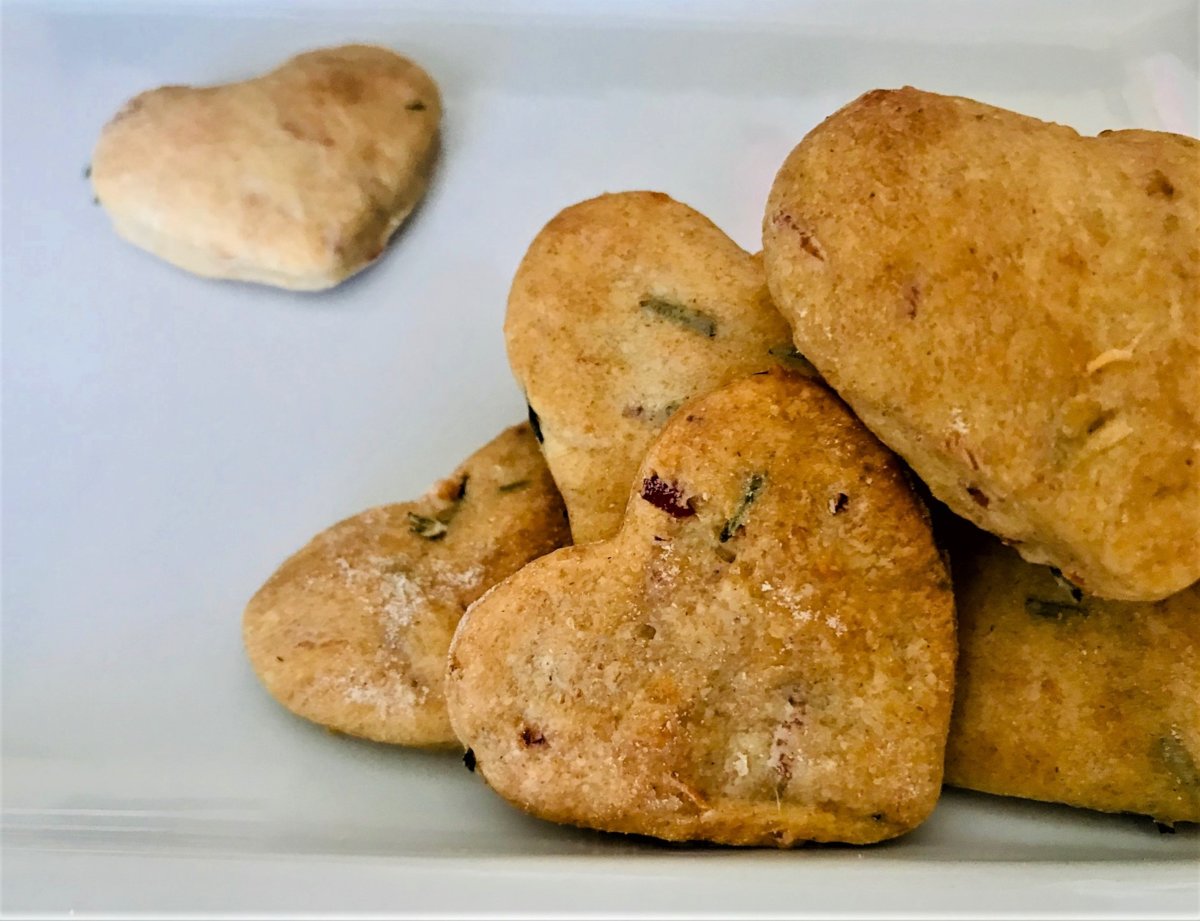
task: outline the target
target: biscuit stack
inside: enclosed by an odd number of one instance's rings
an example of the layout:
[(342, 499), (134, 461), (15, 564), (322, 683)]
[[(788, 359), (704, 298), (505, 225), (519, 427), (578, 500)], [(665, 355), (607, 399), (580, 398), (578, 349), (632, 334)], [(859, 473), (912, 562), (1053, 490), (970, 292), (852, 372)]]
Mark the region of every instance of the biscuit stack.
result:
[(809, 841), (875, 842), (911, 831), (932, 812), (943, 784), (1175, 821), (1200, 820), (1200, 184), (1200, 145), (1192, 139), (1138, 130), (1091, 137), (971, 101), (910, 90), (868, 92), (808, 134), (782, 166), (765, 208), (762, 255), (745, 253), (701, 214), (657, 192), (606, 195), (565, 209), (536, 237), (515, 275), (504, 329), (511, 366), (530, 404), (530, 424), (504, 433), (421, 501), (373, 510), (326, 531), (283, 566), (250, 603), (243, 623), (251, 661), (273, 695), (298, 714), (353, 735), (401, 744), (465, 746), (468, 764), (514, 805), (553, 821), (669, 839), (780, 846)]

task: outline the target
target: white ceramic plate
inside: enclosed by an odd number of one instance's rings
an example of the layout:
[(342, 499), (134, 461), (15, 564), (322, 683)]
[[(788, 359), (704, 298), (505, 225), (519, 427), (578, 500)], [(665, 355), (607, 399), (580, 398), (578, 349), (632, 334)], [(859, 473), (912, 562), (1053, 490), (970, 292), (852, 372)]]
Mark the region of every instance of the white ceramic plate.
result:
[[(760, 211), (776, 166), (810, 127), (867, 88), (905, 84), (968, 95), (1091, 131), (1128, 125), (1196, 132), (1196, 3), (945, 4), (489, 3), (242, 3), (5, 4), (3, 28), (3, 908), (25, 910), (498, 912), (895, 913), (1192, 913), (1200, 910), (1195, 831), (1163, 836), (1147, 821), (949, 792), (929, 823), (904, 840), (871, 849), (823, 848), (788, 853), (672, 848), (545, 825), (513, 811), (464, 770), (457, 757), (397, 751), (332, 736), (290, 717), (262, 693), (240, 651), (239, 618), (245, 601), (282, 558), (325, 525), (371, 504), (411, 497), (524, 411), (506, 366), (500, 330), (509, 279), (529, 239), (559, 207), (607, 189), (659, 188), (703, 210), (748, 248), (757, 248)], [(389, 44), (422, 61), (441, 83), (446, 101), (445, 149), (431, 194), (379, 265), (331, 294), (302, 295), (190, 278), (117, 240), (82, 176), (100, 126), (127, 96), (156, 84), (220, 82), (264, 70), (302, 49), (354, 39)]]

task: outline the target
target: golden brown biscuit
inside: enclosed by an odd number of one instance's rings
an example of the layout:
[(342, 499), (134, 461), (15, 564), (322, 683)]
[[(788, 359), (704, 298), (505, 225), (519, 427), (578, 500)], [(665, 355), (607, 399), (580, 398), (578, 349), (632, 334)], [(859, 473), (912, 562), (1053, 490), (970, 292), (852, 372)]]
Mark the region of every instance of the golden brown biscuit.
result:
[(771, 293), (793, 326), (797, 345), (870, 428), (902, 456), (952, 510), (1016, 545), (1026, 560), (1054, 565), (1088, 593), (1124, 600), (1154, 600), (1176, 593), (1200, 578), (1200, 160), (1200, 143), (1186, 137), (1145, 131), (1108, 132), (1096, 138), (979, 103), (910, 89), (870, 92), (827, 119), (792, 152), (775, 180), (764, 219), (764, 248)]
[(378, 741), (421, 746), (456, 744), (446, 713), (443, 687), (447, 649), (463, 610), (487, 589), (529, 561), (568, 542), (565, 511), (528, 424), (502, 432), (420, 500), (370, 509), (324, 531), (282, 565), (248, 604), (243, 621), (244, 642), (253, 667), (272, 696), (297, 715), (345, 733)]
[(435, 151), (442, 106), (436, 84), (419, 66), (387, 49), (355, 45), (302, 53), (266, 75), (240, 83), (200, 88), (168, 85), (133, 98), (104, 128), (92, 159), (91, 177), (95, 192), (122, 237), (180, 267), (200, 275), (306, 290), (329, 288), (371, 263), (423, 194)]
[(621, 528), (612, 539), (558, 551), (526, 567), (479, 600), (462, 620), (451, 647), (447, 693), (452, 724), (488, 783), (511, 803), (548, 820), (670, 839), (786, 847), (805, 840), (867, 843), (899, 835), (923, 821), (938, 799), (951, 701), (955, 648), (951, 590), (924, 511), (894, 459), (821, 384), (778, 369), (749, 377), (687, 404), (669, 421), (644, 461)]
[(1029, 564), (994, 538), (963, 523), (955, 531), (952, 552), (960, 647), (955, 707), (947, 750), (946, 782), (991, 793), (1058, 802), (1100, 810), (1145, 813), (1165, 822), (1200, 820), (1200, 584), (1155, 603), (1116, 602), (1085, 596), (1046, 567)]
[(533, 241), (518, 270), (510, 293), (505, 329), (510, 363), (540, 426), (545, 454), (567, 506), (576, 543), (608, 537), (618, 530), (628, 490), (647, 449), (670, 415), (685, 401), (735, 379), (782, 362), (796, 364), (788, 327), (769, 299), (760, 258), (743, 251), (703, 215), (659, 192), (607, 194), (569, 207), (552, 219)]

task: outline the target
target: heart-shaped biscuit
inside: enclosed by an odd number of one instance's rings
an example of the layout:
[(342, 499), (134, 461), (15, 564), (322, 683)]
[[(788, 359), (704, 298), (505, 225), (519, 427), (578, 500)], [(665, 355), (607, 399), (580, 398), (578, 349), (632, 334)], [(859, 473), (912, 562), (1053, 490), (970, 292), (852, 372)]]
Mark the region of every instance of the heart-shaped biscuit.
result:
[(908, 89), (870, 92), (827, 119), (791, 153), (774, 182), (764, 219), (764, 252), (772, 295), (794, 327), (796, 345), (875, 433), (901, 455), (949, 508), (1015, 545), (1028, 561), (1054, 565), (1088, 593), (1124, 600), (1154, 600), (1177, 592), (1200, 578), (1200, 145), (1189, 137), (1144, 131), (1117, 131), (1092, 137), (980, 103)]
[(345, 733), (378, 741), (421, 746), (454, 745), (456, 740), (448, 721), (443, 690), (446, 656), (452, 634), (464, 610), (488, 588), (529, 561), (568, 542), (565, 511), (528, 424), (502, 432), (420, 500), (370, 509), (322, 532), (281, 566), (250, 601), (243, 619), (244, 644), (255, 671), (273, 697), (300, 716)]
[(951, 701), (955, 651), (952, 598), (947, 574), (933, 542), (927, 516), (896, 461), (821, 383), (778, 369), (739, 381), (687, 404), (669, 422), (645, 459), (621, 529), (612, 539), (552, 552), (494, 588), (466, 613), (451, 645), (447, 694), (453, 727), (491, 787), (524, 810), (555, 821), (671, 839), (786, 846), (805, 840), (866, 843), (897, 835), (921, 823), (938, 799)]
[(1097, 810), (1148, 814), (1163, 822), (1200, 821), (1200, 584), (1155, 603), (1110, 601), (1088, 596), (1056, 576), (1052, 569), (1028, 563), (996, 539), (959, 520), (950, 543), (958, 614), (960, 648), (955, 703), (946, 755), (946, 780), (950, 784), (997, 794), (1066, 803)]
[(611, 536), (619, 527), (628, 488), (649, 445), (673, 412), (685, 401), (745, 375), (782, 363), (798, 364), (787, 325), (768, 297), (761, 259), (742, 250), (703, 215), (659, 192), (607, 194), (569, 207), (552, 219), (534, 240), (515, 275), (504, 330), (510, 363), (540, 426), (544, 452), (566, 503), (576, 543)]
[(373, 261), (422, 195), (435, 151), (441, 108), (437, 86), (419, 66), (387, 49), (355, 45), (302, 53), (266, 75), (239, 83), (201, 88), (168, 85), (133, 98), (104, 128), (92, 158), (91, 177), (95, 192), (122, 237), (172, 263), (197, 274), (307, 290), (331, 287)]

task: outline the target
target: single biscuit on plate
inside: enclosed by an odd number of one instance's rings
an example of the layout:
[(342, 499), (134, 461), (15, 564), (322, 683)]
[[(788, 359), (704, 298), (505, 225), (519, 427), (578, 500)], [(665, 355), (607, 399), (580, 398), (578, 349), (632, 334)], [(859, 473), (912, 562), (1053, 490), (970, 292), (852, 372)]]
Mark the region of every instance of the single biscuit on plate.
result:
[(950, 548), (958, 612), (960, 647), (955, 705), (947, 749), (946, 778), (949, 784), (990, 793), (1070, 804), (1097, 810), (1147, 814), (1163, 822), (1200, 821), (1200, 584), (1154, 603), (1117, 602), (1086, 596), (1049, 568), (1028, 563), (996, 539), (959, 520), (951, 530)]
[(1013, 544), (1031, 562), (1053, 565), (1088, 593), (1121, 600), (1157, 600), (1178, 592), (1200, 578), (1200, 160), (1200, 141), (1150, 131), (1114, 131), (1095, 137), (973, 101), (908, 89), (869, 92), (816, 127), (786, 159), (771, 190), (764, 221), (764, 251), (771, 292), (793, 326), (797, 345), (875, 434), (900, 454), (950, 509)]
[(932, 538), (927, 514), (897, 462), (824, 386), (798, 374), (777, 369), (740, 380), (680, 408), (654, 443), (642, 467), (620, 531), (611, 539), (560, 550), (532, 563), (476, 601), (459, 625), (450, 651), (447, 693), (452, 725), (487, 782), (514, 805), (553, 821), (669, 839), (786, 847), (808, 840), (868, 843), (899, 835), (921, 823), (938, 800), (951, 704), (955, 649), (952, 597), (947, 573)]
[(419, 746), (456, 745), (446, 712), (444, 682), (448, 644), (465, 608), (491, 586), (529, 562), (569, 541), (564, 509), (528, 424), (502, 432), (420, 500), (369, 509), (324, 531), (283, 564), (250, 601), (243, 620), (243, 641), (254, 669), (272, 696), (299, 716), (347, 734), (377, 741)]
[(568, 207), (547, 224), (531, 244), (515, 276), (509, 297), (505, 333), (510, 363), (540, 428), (545, 455), (566, 502), (576, 543), (612, 536), (618, 529), (629, 487), (652, 440), (681, 403), (737, 378), (781, 363), (808, 366), (793, 350), (789, 328), (769, 299), (760, 257), (745, 252), (703, 215), (659, 192), (608, 194)]
[(441, 107), (437, 85), (417, 64), (385, 48), (354, 45), (302, 53), (268, 74), (242, 82), (208, 87), (167, 86), (140, 94), (125, 105), (103, 129), (89, 170), (95, 193), (122, 237), (175, 265), (199, 275), (263, 283), (291, 289), (310, 290), (329, 288), (373, 262), (424, 192), (436, 150)]

